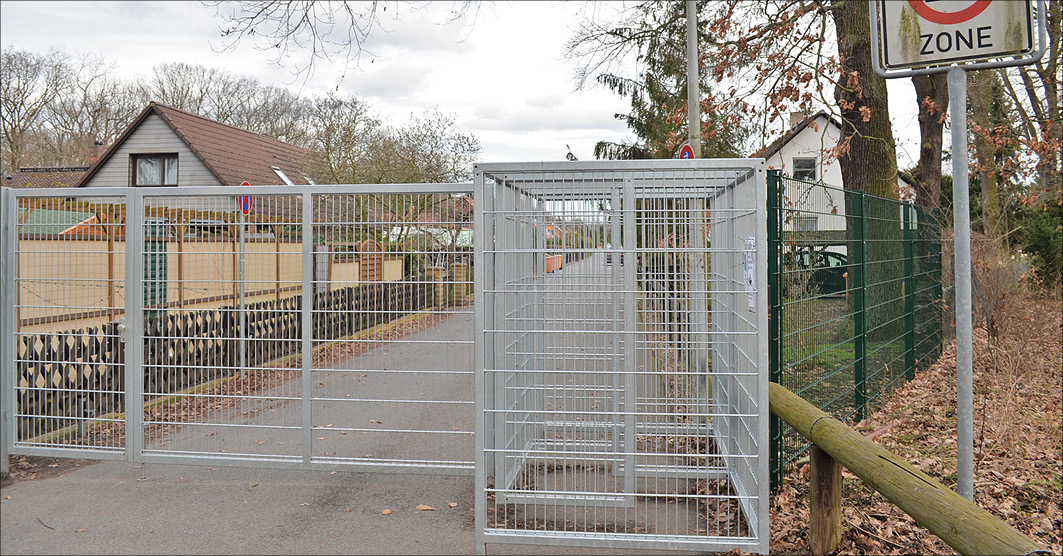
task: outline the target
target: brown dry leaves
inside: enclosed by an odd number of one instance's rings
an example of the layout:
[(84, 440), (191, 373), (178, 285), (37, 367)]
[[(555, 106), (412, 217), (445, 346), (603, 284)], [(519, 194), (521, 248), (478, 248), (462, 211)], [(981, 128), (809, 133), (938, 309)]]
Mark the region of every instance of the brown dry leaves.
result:
[[(1017, 293), (1005, 302), (998, 318), (1000, 337), (990, 340), (984, 328), (974, 330), (974, 366), (975, 502), (1055, 553), (1063, 551), (1063, 346), (1063, 312), (1060, 299)], [(956, 416), (955, 344), (951, 344), (937, 363), (896, 392), (881, 410), (857, 425), (857, 429), (953, 489), (956, 482)], [(843, 540), (836, 554), (951, 554), (955, 552), (880, 495), (846, 471), (843, 494)], [(808, 465), (789, 474), (772, 498), (771, 531), (772, 552), (779, 554), (808, 554)]]

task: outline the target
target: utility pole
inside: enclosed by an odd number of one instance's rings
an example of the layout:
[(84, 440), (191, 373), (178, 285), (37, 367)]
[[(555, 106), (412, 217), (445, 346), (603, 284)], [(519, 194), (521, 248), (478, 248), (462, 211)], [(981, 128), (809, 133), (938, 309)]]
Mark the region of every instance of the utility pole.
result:
[(688, 142), (692, 149), (695, 158), (701, 158), (700, 107), (700, 82), (697, 28), (697, 8), (695, 0), (687, 0), (686, 4), (687, 78), (688, 116)]

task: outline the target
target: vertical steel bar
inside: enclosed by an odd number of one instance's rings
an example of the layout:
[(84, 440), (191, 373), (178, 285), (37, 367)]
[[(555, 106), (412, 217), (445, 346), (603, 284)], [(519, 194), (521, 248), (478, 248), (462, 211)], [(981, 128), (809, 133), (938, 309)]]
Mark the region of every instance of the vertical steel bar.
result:
[(622, 447), (624, 454), (624, 492), (632, 494), (636, 492), (636, 483), (635, 452), (637, 448), (635, 402), (637, 383), (636, 377), (637, 367), (636, 341), (637, 331), (637, 313), (636, 270), (638, 266), (638, 258), (636, 235), (636, 205), (633, 179), (629, 175), (624, 178), (622, 231), (623, 235), (623, 248), (619, 261), (614, 258), (614, 265), (619, 264), (623, 267), (624, 283), (624, 323), (623, 406), (624, 440)]
[(866, 276), (865, 238), (866, 224), (864, 214), (864, 194), (854, 191), (845, 193), (856, 197), (851, 204), (853, 209), (851, 217), (856, 220), (853, 224), (853, 262), (852, 269), (854, 277), (852, 285), (854, 302), (853, 312), (854, 328), (854, 389), (855, 421), (863, 420), (866, 407), (866, 334), (865, 286)]
[(957, 451), (958, 493), (973, 502), (973, 339), (969, 187), (968, 183), (967, 122), (966, 115), (967, 79), (965, 68), (953, 65), (947, 72), (950, 107), (953, 166), (952, 170), (953, 180), (954, 228), (956, 312), (957, 380)]
[[(782, 383), (782, 375), (780, 361), (782, 328), (781, 281), (779, 254), (781, 239), (779, 225), (781, 221), (779, 196), (780, 192), (780, 170), (770, 170), (767, 174), (767, 247), (768, 283), (770, 303), (769, 325), (770, 329), (769, 346), (769, 377), (771, 382)], [(772, 415), (770, 419), (771, 453), (770, 457), (771, 483), (772, 489), (782, 483), (782, 422), (777, 416)]]
[(246, 271), (246, 237), (247, 215), (241, 211), (241, 216), (238, 229), (239, 239), (239, 267), (238, 288), (238, 330), (240, 375), (245, 376), (247, 372), (247, 323), (245, 289)]
[(145, 370), (143, 357), (145, 337), (144, 314), (144, 278), (145, 268), (144, 237), (146, 232), (144, 222), (144, 199), (141, 191), (134, 189), (125, 195), (126, 212), (125, 233), (125, 329), (122, 335), (125, 343), (125, 361), (124, 372), (125, 396), (126, 458), (130, 461), (137, 461), (143, 448), (144, 439), (143, 420)]
[(314, 244), (313, 193), (305, 192), (302, 196), (302, 255), (301, 314), (301, 368), (302, 418), (301, 442), (303, 462), (308, 463), (312, 460), (312, 390), (313, 382), (312, 371), (313, 349), (313, 316), (314, 294), (313, 289), (314, 265)]
[(488, 344), (485, 332), (485, 312), (489, 305), (485, 291), (485, 267), (487, 263), (485, 253), (485, 237), (489, 236), (485, 229), (485, 205), (487, 196), (484, 192), (484, 173), (473, 168), (476, 173), (473, 190), (474, 220), (473, 224), (474, 264), (474, 394), (473, 402), (474, 412), (474, 554), (481, 555), (486, 553), (484, 530), (486, 525), (486, 472), (487, 468), (486, 447), (486, 435), (494, 433), (486, 431), (485, 396), (488, 391), (485, 387), (485, 361)]
[(762, 159), (756, 166), (756, 176), (753, 203), (756, 215), (753, 232), (756, 237), (756, 274), (754, 278), (757, 290), (756, 308), (757, 360), (756, 399), (755, 404), (757, 416), (756, 437), (748, 448), (755, 449), (758, 464), (757, 469), (756, 492), (747, 494), (754, 494), (758, 500), (758, 506), (755, 534), (760, 540), (758, 548), (752, 551), (769, 552), (770, 526), (770, 504), (766, 487), (770, 489), (770, 479), (766, 480), (770, 473), (769, 441), (765, 440), (765, 435), (770, 435), (769, 410), (769, 383), (761, 378), (765, 375), (765, 367), (769, 365), (767, 355), (770, 338), (767, 308), (768, 300), (767, 284), (771, 281), (768, 272), (766, 239), (762, 234), (767, 225), (767, 188), (765, 182), (765, 163)]
[(15, 341), (16, 337), (15, 284), (15, 274), (18, 243), (17, 200), (13, 189), (0, 188), (0, 324), (3, 331), (0, 335), (0, 473), (9, 473), (9, 450), (16, 437), (15, 415)]
[(913, 205), (905, 203), (901, 206), (902, 214), (904, 271), (905, 315), (905, 380), (914, 380), (915, 372), (915, 342), (914, 319), (914, 255), (912, 227), (912, 217)]

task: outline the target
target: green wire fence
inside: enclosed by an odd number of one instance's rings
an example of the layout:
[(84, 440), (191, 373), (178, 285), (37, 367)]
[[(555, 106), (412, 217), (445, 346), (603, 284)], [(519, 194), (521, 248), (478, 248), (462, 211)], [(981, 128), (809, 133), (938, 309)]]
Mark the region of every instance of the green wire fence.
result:
[[(769, 295), (771, 303), (770, 378), (840, 420), (856, 423), (887, 401), (895, 389), (938, 359), (942, 346), (941, 229), (938, 214), (914, 204), (787, 177), (774, 170), (768, 174)], [(810, 443), (773, 415), (771, 424), (772, 486), (780, 484), (784, 472), (806, 452)]]

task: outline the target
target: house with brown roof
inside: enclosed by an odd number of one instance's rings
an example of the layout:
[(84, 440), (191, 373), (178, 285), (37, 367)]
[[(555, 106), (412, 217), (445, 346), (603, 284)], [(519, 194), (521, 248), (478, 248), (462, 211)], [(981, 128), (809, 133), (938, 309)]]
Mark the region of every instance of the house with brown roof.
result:
[(4, 175), (0, 183), (0, 187), (23, 188), (53, 188), (76, 187), (89, 169), (89, 166), (79, 166), (75, 167), (33, 167), (21, 168), (16, 172)]
[(77, 187), (106, 187), (237, 186), (246, 181), (254, 185), (309, 184), (305, 169), (310, 159), (310, 151), (287, 143), (152, 101), (136, 118), (123, 133), (84, 174)]

